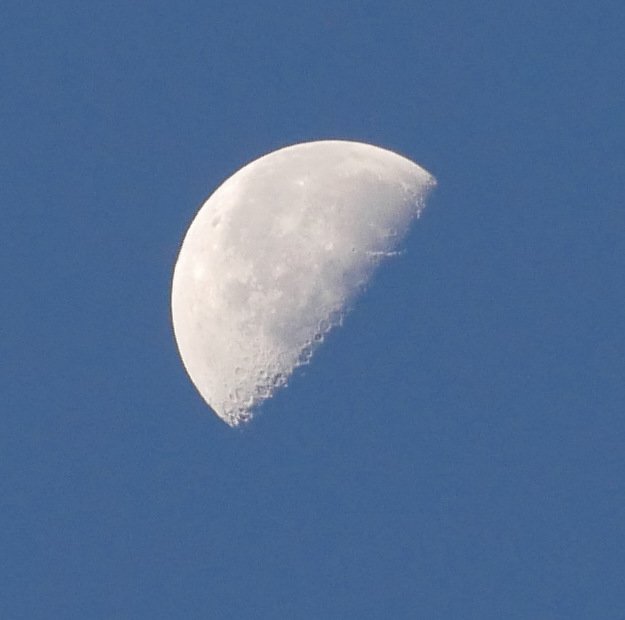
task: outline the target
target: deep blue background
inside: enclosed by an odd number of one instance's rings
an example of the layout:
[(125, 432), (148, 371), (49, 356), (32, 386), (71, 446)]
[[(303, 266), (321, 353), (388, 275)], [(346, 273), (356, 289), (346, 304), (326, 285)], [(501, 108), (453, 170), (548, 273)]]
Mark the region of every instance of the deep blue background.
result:
[[(625, 191), (625, 5), (621, 2), (238, 2), (5, 2), (0, 8), (0, 296), (2, 364), (0, 379), (0, 616), (4, 619), (274, 618), (617, 619), (625, 617)], [(440, 184), (406, 244), (407, 253), (384, 267), (370, 291), (306, 369), (243, 432), (230, 430), (200, 401), (178, 358), (170, 324), (169, 297), (173, 264), (184, 233), (203, 198), (244, 163), (283, 145), (321, 138), (348, 138), (388, 147), (417, 161), (436, 175)]]

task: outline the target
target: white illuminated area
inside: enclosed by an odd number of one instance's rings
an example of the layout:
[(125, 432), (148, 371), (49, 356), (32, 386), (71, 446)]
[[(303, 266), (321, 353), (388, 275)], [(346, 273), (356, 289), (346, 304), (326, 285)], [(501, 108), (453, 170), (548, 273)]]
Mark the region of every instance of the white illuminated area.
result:
[(408, 159), (387, 150), (362, 143), (342, 141), (321, 141), (294, 145), (269, 154), (245, 166), (221, 185), (199, 210), (184, 239), (175, 268), (172, 289), (172, 312), (176, 340), (187, 372), (205, 401), (228, 425), (235, 426), (250, 418), (255, 407), (287, 382), (296, 366), (307, 363), (326, 333), (338, 324), (381, 260), (392, 253), (424, 206), (424, 200), (436, 181), (428, 172)]

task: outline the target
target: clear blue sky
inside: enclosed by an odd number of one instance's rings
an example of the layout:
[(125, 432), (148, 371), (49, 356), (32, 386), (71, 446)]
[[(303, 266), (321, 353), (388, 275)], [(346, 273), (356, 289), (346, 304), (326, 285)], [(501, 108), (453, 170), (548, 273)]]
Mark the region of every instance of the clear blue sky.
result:
[[(31, 2), (6, 0), (0, 9), (0, 258), (2, 367), (0, 382), (0, 617), (9, 620), (65, 619), (352, 618), (603, 620), (625, 618), (625, 209), (625, 10), (623, 2), (205, 2)], [(333, 334), (308, 367), (242, 431), (232, 431), (208, 410), (183, 372), (173, 338), (168, 307), (172, 269), (182, 237), (199, 204), (223, 179), (257, 156), (294, 142), (342, 137), (388, 147), (419, 162), (437, 176), (440, 185), (406, 243), (407, 254), (389, 263), (340, 331)]]

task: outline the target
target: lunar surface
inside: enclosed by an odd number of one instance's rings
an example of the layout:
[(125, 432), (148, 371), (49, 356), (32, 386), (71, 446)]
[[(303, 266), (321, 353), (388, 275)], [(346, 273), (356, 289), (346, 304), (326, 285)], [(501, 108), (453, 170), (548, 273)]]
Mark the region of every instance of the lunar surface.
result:
[(320, 141), (299, 144), (275, 151), (248, 164), (223, 183), (200, 208), (185, 237), (175, 266), (172, 289), (172, 315), (176, 340), (186, 370), (204, 400), (228, 425), (235, 426), (250, 419), (256, 407), (287, 383), (295, 368), (307, 363), (328, 332), (341, 323), (345, 313), (368, 282), (381, 260), (393, 254), (412, 221), (421, 213), (429, 190), (435, 185), (435, 178), (417, 164), (391, 151), (362, 143), (343, 141)]

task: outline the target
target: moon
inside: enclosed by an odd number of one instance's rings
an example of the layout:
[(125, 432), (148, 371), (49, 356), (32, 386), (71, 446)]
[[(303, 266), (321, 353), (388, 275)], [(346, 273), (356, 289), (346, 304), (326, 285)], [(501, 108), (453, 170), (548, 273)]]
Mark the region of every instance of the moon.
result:
[(179, 352), (189, 377), (205, 401), (223, 421), (234, 427), (250, 419), (258, 406), (286, 384), (296, 367), (307, 363), (328, 332), (342, 322), (344, 316), (383, 259), (393, 254), (413, 221), (423, 210), (427, 195), (436, 183), (433, 176), (414, 162), (392, 151), (359, 142), (333, 140), (302, 143), (277, 150), (249, 163), (225, 181), (202, 205), (185, 235), (174, 270), (172, 289), (172, 321)]

